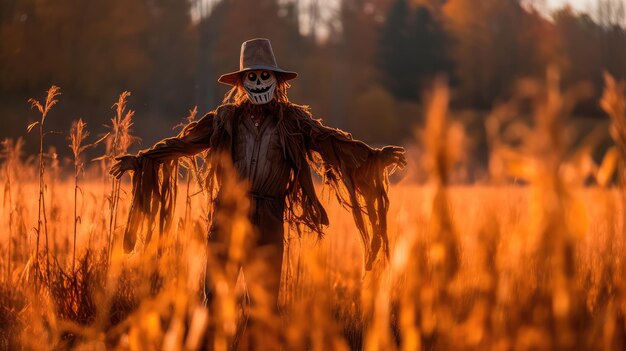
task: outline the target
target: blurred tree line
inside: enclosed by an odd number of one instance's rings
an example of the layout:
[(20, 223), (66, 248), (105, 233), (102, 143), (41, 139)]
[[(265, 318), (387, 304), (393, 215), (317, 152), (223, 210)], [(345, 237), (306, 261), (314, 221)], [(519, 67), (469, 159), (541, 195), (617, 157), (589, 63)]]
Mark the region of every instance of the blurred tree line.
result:
[[(435, 76), (446, 75), (454, 89), (456, 107), (483, 110), (510, 94), (517, 78), (543, 75), (548, 64), (559, 65), (566, 84), (583, 80), (593, 82), (599, 95), (603, 69), (623, 79), (626, 75), (626, 35), (622, 0), (598, 0), (595, 14), (578, 13), (567, 6), (547, 16), (534, 1), (507, 0), (338, 0), (331, 7), (326, 0), (3, 0), (0, 4), (0, 110), (3, 126), (0, 137), (22, 135), (29, 116), (26, 101), (27, 97), (40, 97), (52, 83), (61, 86), (63, 93), (56, 118), (51, 116), (52, 129), (67, 130), (71, 119), (82, 117), (97, 131), (112, 115), (111, 106), (121, 91), (132, 90), (130, 104), (137, 112), (135, 131), (147, 144), (173, 133), (170, 129), (196, 104), (203, 113), (219, 104), (227, 88), (216, 83), (218, 75), (238, 69), (240, 42), (255, 37), (270, 37), (280, 66), (301, 73), (289, 93), (294, 102), (311, 105), (316, 116), (325, 118), (328, 123), (350, 130), (356, 137), (372, 142), (399, 142), (412, 135), (413, 126), (419, 122), (422, 96)], [(599, 115), (595, 101), (590, 101), (578, 112), (590, 115)]]

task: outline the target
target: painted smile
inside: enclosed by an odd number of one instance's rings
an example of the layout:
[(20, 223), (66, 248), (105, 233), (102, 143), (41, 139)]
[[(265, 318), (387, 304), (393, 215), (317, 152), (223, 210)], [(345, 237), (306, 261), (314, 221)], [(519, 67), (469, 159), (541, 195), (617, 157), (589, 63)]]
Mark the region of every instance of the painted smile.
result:
[(269, 86), (264, 88), (248, 88), (249, 91), (256, 94), (259, 94), (267, 92), (273, 87), (273, 84)]

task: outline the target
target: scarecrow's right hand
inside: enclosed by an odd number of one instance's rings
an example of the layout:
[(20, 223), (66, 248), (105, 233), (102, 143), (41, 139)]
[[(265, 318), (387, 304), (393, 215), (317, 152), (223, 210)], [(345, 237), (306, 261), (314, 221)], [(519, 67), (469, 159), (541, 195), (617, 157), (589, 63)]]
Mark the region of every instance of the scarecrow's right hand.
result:
[(139, 157), (131, 155), (120, 156), (115, 158), (116, 162), (112, 165), (108, 173), (113, 176), (117, 179), (120, 179), (125, 172), (130, 170), (134, 171), (139, 169), (140, 166)]
[(394, 165), (400, 169), (403, 169), (407, 164), (405, 153), (405, 148), (398, 146), (386, 146), (380, 149), (380, 153), (384, 166), (386, 167)]

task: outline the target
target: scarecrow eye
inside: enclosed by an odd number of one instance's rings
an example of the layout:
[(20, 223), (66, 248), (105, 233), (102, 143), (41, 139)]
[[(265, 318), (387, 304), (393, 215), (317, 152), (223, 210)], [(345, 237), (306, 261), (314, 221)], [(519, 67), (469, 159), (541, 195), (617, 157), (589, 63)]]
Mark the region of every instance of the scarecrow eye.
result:
[(250, 72), (248, 75), (248, 79), (251, 81), (255, 81), (257, 80), (257, 76), (254, 72)]
[(264, 80), (266, 80), (270, 78), (270, 75), (268, 71), (263, 71), (261, 75), (261, 79)]

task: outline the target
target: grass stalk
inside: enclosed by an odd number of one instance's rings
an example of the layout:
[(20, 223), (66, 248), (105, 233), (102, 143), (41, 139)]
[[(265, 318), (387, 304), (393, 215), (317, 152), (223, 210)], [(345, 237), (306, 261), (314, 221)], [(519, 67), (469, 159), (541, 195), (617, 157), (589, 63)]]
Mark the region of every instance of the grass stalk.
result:
[(84, 140), (89, 136), (89, 132), (85, 130), (86, 125), (82, 118), (72, 124), (70, 135), (70, 147), (72, 151), (74, 164), (74, 199), (73, 232), (73, 243), (72, 266), (72, 272), (75, 272), (76, 249), (77, 231), (77, 226), (81, 219), (77, 212), (78, 194), (80, 190), (79, 185), (79, 174), (83, 171), (84, 165), (81, 159), (81, 154), (89, 145), (83, 145)]
[(39, 254), (40, 238), (42, 227), (44, 231), (45, 239), (46, 269), (46, 273), (49, 279), (50, 269), (49, 248), (46, 211), (45, 204), (45, 183), (44, 178), (45, 174), (44, 151), (44, 138), (45, 134), (44, 125), (47, 116), (52, 107), (58, 102), (57, 97), (60, 93), (60, 88), (54, 85), (48, 90), (44, 104), (34, 99), (29, 99), (32, 108), (36, 108), (40, 113), (41, 117), (39, 121), (32, 123), (26, 128), (29, 133), (35, 126), (39, 125), (39, 186), (38, 209), (38, 216), (36, 234), (36, 240), (35, 267), (36, 271), (35, 278), (35, 289), (38, 290), (38, 277), (40, 272), (39, 261)]
[[(106, 153), (111, 163), (117, 157), (126, 153), (129, 147), (136, 139), (130, 133), (132, 125), (132, 119), (134, 115), (134, 111), (130, 110), (126, 111), (127, 98), (132, 94), (127, 91), (123, 91), (120, 95), (117, 103), (113, 104), (116, 114), (112, 120), (112, 129), (110, 146)], [(121, 181), (117, 179), (112, 179), (111, 188), (109, 196), (109, 206), (110, 210), (109, 219), (109, 228), (107, 242), (107, 257), (110, 257), (115, 240), (115, 229), (117, 226), (117, 216)]]
[(7, 250), (7, 281), (11, 283), (11, 266), (12, 254), (11, 250), (13, 235), (13, 203), (11, 181), (11, 175), (13, 167), (13, 160), (15, 157), (15, 147), (10, 139), (5, 139), (2, 143), (2, 148), (5, 160), (4, 165), (6, 177), (5, 182), (5, 190), (8, 195), (9, 217), (9, 228)]

